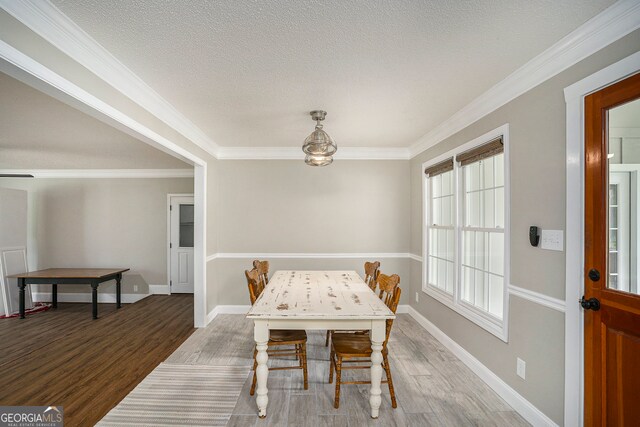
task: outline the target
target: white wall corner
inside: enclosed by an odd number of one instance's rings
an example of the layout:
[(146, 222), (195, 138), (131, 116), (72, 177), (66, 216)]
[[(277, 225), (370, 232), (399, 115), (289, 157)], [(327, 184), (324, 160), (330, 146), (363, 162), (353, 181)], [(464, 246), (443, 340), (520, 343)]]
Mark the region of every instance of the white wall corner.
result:
[(408, 314), (414, 319), (476, 374), (482, 380), (526, 420), (534, 426), (558, 426), (548, 417), (500, 378), (471, 354), (413, 308), (408, 306)]

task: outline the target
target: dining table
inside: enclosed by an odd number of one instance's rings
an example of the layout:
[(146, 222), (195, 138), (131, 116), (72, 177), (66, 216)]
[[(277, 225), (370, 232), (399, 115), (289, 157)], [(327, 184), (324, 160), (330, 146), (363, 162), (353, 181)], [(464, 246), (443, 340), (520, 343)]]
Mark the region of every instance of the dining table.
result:
[(257, 352), (256, 359), (257, 363), (256, 374), (257, 379), (256, 400), (259, 418), (267, 416), (268, 396), (267, 382), (269, 370), (267, 365), (268, 357), (267, 350), (270, 330), (279, 329), (310, 330), (369, 330), (372, 350), (370, 374), (371, 380), (370, 394), (371, 418), (378, 418), (381, 402), (382, 352), (386, 329), (386, 320), (395, 318), (394, 314), (367, 285), (355, 271), (280, 271), (275, 272), (267, 285), (246, 316), (254, 321), (254, 336)]
[(92, 294), (92, 313), (93, 319), (98, 319), (98, 287), (101, 283), (113, 280), (116, 282), (116, 307), (121, 309), (121, 289), (122, 273), (129, 271), (129, 268), (50, 268), (42, 270), (22, 273), (6, 276), (9, 278), (16, 278), (18, 282), (19, 292), (19, 302), (20, 318), (25, 319), (25, 289), (28, 284), (52, 284), (52, 304), (53, 308), (57, 308), (57, 286), (60, 284), (83, 284), (91, 286)]

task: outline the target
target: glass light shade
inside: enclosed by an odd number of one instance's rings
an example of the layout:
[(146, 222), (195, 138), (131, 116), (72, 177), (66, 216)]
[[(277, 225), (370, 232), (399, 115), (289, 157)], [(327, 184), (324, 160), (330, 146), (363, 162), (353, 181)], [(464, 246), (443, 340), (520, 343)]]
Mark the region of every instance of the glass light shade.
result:
[(308, 165), (313, 166), (325, 166), (330, 165), (333, 161), (333, 157), (329, 156), (317, 155), (306, 155), (305, 159), (305, 163)]
[(304, 140), (303, 150), (305, 154), (313, 156), (332, 156), (337, 150), (337, 145), (326, 132), (322, 130), (322, 125), (318, 125), (314, 131)]

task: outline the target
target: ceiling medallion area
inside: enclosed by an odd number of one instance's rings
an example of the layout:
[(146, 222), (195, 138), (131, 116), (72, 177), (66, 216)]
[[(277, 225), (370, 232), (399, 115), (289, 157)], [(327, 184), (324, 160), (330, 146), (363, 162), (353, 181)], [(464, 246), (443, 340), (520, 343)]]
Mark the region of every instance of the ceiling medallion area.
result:
[(320, 110), (315, 110), (310, 112), (312, 120), (316, 121), (315, 129), (305, 140), (302, 149), (306, 155), (305, 159), (305, 163), (311, 166), (325, 166), (330, 165), (333, 161), (333, 156), (337, 150), (337, 145), (328, 134), (324, 131), (321, 123), (326, 117), (326, 111)]

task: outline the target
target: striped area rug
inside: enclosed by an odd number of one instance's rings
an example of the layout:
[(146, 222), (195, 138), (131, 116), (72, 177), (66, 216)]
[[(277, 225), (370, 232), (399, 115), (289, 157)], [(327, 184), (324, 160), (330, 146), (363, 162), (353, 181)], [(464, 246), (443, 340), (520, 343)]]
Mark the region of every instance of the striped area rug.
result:
[(250, 367), (185, 365), (162, 363), (96, 425), (101, 426), (220, 426), (226, 425), (236, 404), (244, 383), (250, 371)]

